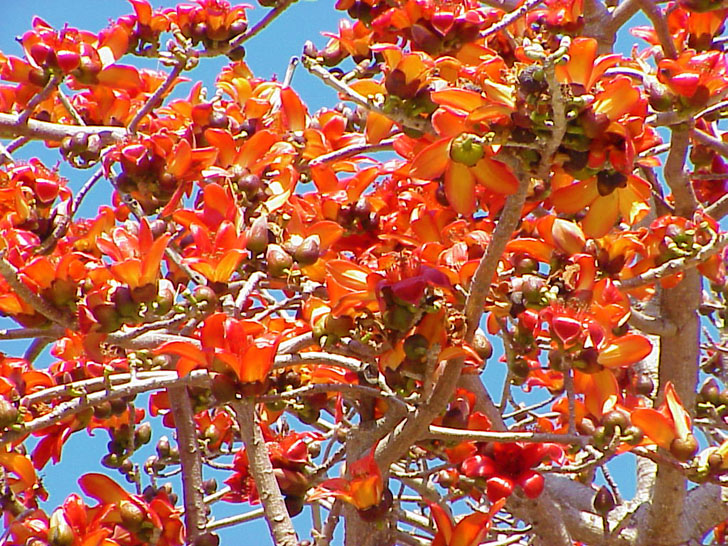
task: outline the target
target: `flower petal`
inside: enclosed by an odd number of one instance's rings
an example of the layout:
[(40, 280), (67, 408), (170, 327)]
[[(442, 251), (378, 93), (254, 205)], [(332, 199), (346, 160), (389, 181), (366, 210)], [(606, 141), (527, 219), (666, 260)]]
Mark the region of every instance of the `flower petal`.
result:
[(452, 162), (446, 172), (444, 186), (447, 199), (455, 211), (465, 216), (469, 216), (475, 209), (476, 202), (475, 195), (475, 178), (472, 173), (470, 168), (465, 165), (460, 163)]

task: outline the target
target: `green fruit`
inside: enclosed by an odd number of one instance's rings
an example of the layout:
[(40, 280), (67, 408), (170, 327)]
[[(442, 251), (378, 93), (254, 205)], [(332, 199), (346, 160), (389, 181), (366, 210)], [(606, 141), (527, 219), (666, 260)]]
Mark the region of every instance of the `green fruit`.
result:
[(413, 334), (406, 338), (403, 345), (404, 352), (409, 359), (417, 361), (422, 360), (427, 354), (429, 348), (429, 344), (426, 338), (420, 334)]
[(454, 161), (470, 167), (474, 166), (484, 155), (485, 151), (483, 146), (479, 141), (479, 136), (468, 133), (463, 133), (453, 140), (450, 147), (450, 158)]

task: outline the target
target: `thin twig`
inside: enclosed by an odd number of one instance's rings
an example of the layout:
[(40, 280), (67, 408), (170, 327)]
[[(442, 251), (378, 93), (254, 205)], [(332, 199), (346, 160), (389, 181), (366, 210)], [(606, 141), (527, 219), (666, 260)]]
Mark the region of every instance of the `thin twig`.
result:
[(337, 161), (362, 154), (367, 153), (375, 153), (375, 152), (392, 150), (395, 139), (391, 138), (380, 141), (381, 142), (374, 144), (358, 144), (350, 145), (317, 157), (309, 162), (309, 166), (314, 167), (325, 163)]
[(187, 59), (178, 59), (164, 81), (147, 100), (145, 103), (128, 124), (127, 129), (130, 134), (136, 134), (137, 127), (146, 115), (150, 113), (153, 109), (161, 104), (162, 98), (173, 85), (184, 69), (187, 63)]
[(323, 532), (320, 536), (315, 538), (315, 546), (329, 546), (333, 537), (334, 532), (338, 523), (342, 507), (342, 502), (337, 498), (332, 505), (323, 528)]
[(631, 278), (618, 281), (615, 282), (622, 290), (628, 290), (636, 288), (656, 282), (661, 279), (676, 273), (698, 266), (706, 260), (719, 252), (728, 245), (728, 234), (722, 234), (715, 237), (714, 241), (700, 249), (695, 255), (682, 257), (667, 261), (660, 266), (648, 270), (641, 274)]
[(258, 509), (213, 521), (207, 524), (207, 531), (211, 531), (251, 521), (262, 518), (265, 514), (263, 508), (256, 508)]
[(677, 58), (677, 51), (663, 11), (653, 0), (637, 0), (642, 10), (652, 23), (661, 45), (664, 55), (669, 58)]
[(18, 117), (17, 122), (20, 125), (24, 125), (28, 122), (36, 107), (52, 93), (58, 86), (61, 81), (62, 77), (60, 74), (54, 74), (46, 84), (42, 90), (32, 97)]
[(14, 441), (21, 437), (54, 424), (69, 416), (73, 415), (107, 400), (136, 395), (141, 393), (177, 385), (204, 386), (210, 386), (210, 376), (206, 370), (195, 370), (188, 375), (180, 378), (176, 373), (168, 374), (162, 377), (156, 377), (144, 380), (139, 380), (135, 383), (127, 383), (109, 388), (56, 405), (52, 410), (42, 416), (23, 423), (15, 428), (5, 432), (0, 438), (0, 445)]
[(104, 126), (83, 126), (63, 124), (41, 121), (29, 118), (25, 124), (19, 123), (19, 115), (0, 113), (0, 137), (26, 137), (22, 139), (18, 139), (6, 147), (11, 153), (30, 139), (58, 142), (68, 136), (72, 136), (76, 134), (99, 135), (103, 144), (118, 142), (126, 136), (126, 129), (120, 127)]
[(429, 428), (428, 438), (450, 441), (506, 442), (518, 442), (541, 443), (546, 442), (573, 445), (583, 445), (589, 442), (590, 438), (574, 434), (545, 433), (527, 432), (507, 432), (487, 431), (456, 429), (432, 425)]
[(41, 243), (35, 251), (36, 254), (44, 254), (49, 252), (54, 248), (57, 243), (66, 233), (74, 215), (78, 210), (84, 198), (98, 180), (102, 178), (104, 173), (103, 168), (99, 168), (83, 185), (79, 190), (70, 205), (70, 208), (63, 212), (60, 205), (56, 209), (56, 216), (53, 222), (53, 229), (50, 235), (45, 239)]
[(543, 1), (541, 0), (527, 0), (523, 4), (514, 11), (504, 15), (502, 19), (480, 33), (480, 38), (485, 38), (502, 30), (522, 17), (531, 9)]
[(239, 317), (248, 299), (258, 283), (266, 277), (265, 273), (258, 271), (252, 273), (243, 285), (238, 294), (235, 301), (235, 314)]
[(422, 118), (412, 118), (406, 115), (398, 114), (394, 112), (386, 112), (381, 108), (372, 103), (365, 97), (352, 89), (347, 85), (336, 77), (322, 66), (312, 57), (304, 56), (302, 62), (305, 68), (312, 74), (316, 76), (326, 84), (333, 88), (343, 95), (348, 99), (369, 111), (376, 112), (407, 128), (420, 132), (431, 132), (430, 122)]
[(57, 91), (59, 99), (62, 104), (66, 109), (77, 124), (81, 126), (87, 125), (81, 116), (60, 87), (58, 87)]
[(231, 41), (229, 45), (229, 49), (234, 49), (243, 44), (264, 30), (268, 26), (292, 4), (293, 0), (279, 0), (275, 7), (274, 7), (259, 21), (255, 25), (239, 36)]
[(466, 341), (471, 341), (479, 325), (491, 284), (503, 252), (515, 229), (521, 216), (521, 212), (524, 205), (529, 184), (528, 177), (520, 176), (519, 186), (516, 193), (508, 197), (490, 242), (485, 253), (481, 259), (470, 283), (470, 291), (466, 300), (464, 309), (467, 325)]

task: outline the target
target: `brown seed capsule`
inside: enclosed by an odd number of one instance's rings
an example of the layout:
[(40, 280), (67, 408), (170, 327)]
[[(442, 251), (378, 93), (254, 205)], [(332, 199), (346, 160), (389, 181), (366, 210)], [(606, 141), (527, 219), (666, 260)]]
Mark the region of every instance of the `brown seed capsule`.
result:
[(711, 377), (707, 379), (700, 389), (699, 394), (700, 398), (704, 401), (714, 405), (719, 405), (720, 391), (719, 385), (715, 379)]
[(472, 345), (475, 350), (480, 357), (485, 361), (486, 361), (492, 356), (493, 352), (493, 347), (491, 343), (485, 335), (481, 332), (476, 332), (473, 338)]
[(692, 434), (690, 434), (684, 438), (677, 438), (673, 439), (670, 445), (670, 452), (678, 461), (685, 462), (691, 460), (694, 456), (698, 449), (698, 442)]
[(284, 500), (288, 512), (290, 517), (294, 517), (301, 513), (305, 505), (303, 497), (296, 495), (286, 495)]
[(204, 285), (197, 285), (192, 293), (193, 297), (202, 307), (206, 311), (212, 312), (217, 304), (218, 300), (217, 295), (211, 287)]
[(213, 478), (208, 479), (202, 482), (202, 488), (205, 495), (211, 495), (217, 490), (218, 486), (217, 481)]
[(305, 238), (297, 248), (295, 249), (293, 257), (300, 266), (306, 266), (314, 264), (319, 259), (321, 250), (320, 249), (320, 239), (316, 234)]
[(608, 434), (612, 435), (618, 426), (622, 432), (629, 426), (630, 422), (629, 416), (625, 412), (618, 410), (612, 410), (602, 416), (602, 423)]
[(261, 216), (255, 219), (248, 230), (247, 237), (246, 248), (256, 255), (265, 251), (269, 243), (269, 234), (267, 216)]
[(644, 374), (639, 374), (634, 377), (633, 382), (633, 387), (636, 394), (644, 396), (649, 396), (652, 392), (654, 388), (654, 382), (648, 375)]
[(18, 417), (18, 409), (11, 402), (4, 398), (0, 396), (0, 429), (2, 429), (10, 426), (16, 422)]
[(151, 438), (152, 430), (150, 422), (144, 422), (136, 428), (134, 435), (134, 440), (135, 446), (139, 446), (144, 445), (150, 442)]
[(616, 505), (615, 500), (610, 489), (602, 485), (595, 495), (593, 501), (593, 506), (596, 512), (602, 515), (608, 514)]
[(268, 272), (274, 277), (282, 277), (289, 271), (293, 264), (293, 258), (280, 245), (274, 244), (269, 244), (266, 250), (266, 259), (268, 267)]
[(127, 500), (122, 500), (119, 504), (119, 510), (122, 523), (127, 529), (133, 532), (137, 531), (145, 520), (146, 516), (143, 509), (135, 503)]

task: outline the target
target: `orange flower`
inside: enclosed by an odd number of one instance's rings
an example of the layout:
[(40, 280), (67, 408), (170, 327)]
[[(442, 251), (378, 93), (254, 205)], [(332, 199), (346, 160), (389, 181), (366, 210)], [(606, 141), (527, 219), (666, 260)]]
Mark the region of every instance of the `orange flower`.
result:
[(492, 504), (488, 513), (476, 512), (461, 519), (457, 524), (453, 524), (452, 519), (442, 507), (433, 503), (428, 503), (433, 517), (437, 526), (438, 530), (431, 546), (478, 546), (490, 528), (492, 517), (504, 506), (506, 498), (502, 498)]
[(691, 420), (671, 382), (667, 382), (665, 386), (663, 403), (657, 409), (647, 408), (638, 409), (632, 412), (632, 422), (644, 431), (651, 440), (661, 447), (668, 450), (679, 460), (689, 460), (697, 450), (698, 445), (691, 431)]
[(606, 235), (620, 218), (632, 225), (645, 216), (649, 210), (648, 200), (651, 194), (651, 187), (648, 182), (634, 175), (625, 175), (621, 173), (602, 171), (598, 175), (579, 181), (560, 170), (554, 175), (553, 184), (554, 191), (550, 199), (557, 211), (564, 213), (574, 214), (582, 211), (588, 207), (588, 211), (581, 223), (586, 235), (597, 238)]
[(162, 345), (154, 352), (162, 354), (174, 354), (180, 357), (177, 364), (177, 370), (180, 376), (185, 376), (192, 370), (199, 367), (214, 369), (222, 363), (222, 371), (227, 368), (233, 371), (241, 383), (264, 383), (273, 365), (273, 361), (280, 339), (280, 335), (265, 331), (264, 327), (256, 322), (231, 318), (223, 313), (215, 313), (206, 319), (199, 333), (201, 347), (192, 340), (188, 342), (172, 341)]
[(412, 177), (427, 180), (435, 180), (444, 175), (444, 189), (449, 202), (456, 212), (469, 216), (476, 209), (476, 183), (497, 194), (506, 195), (514, 193), (518, 186), (518, 180), (504, 163), (491, 158), (495, 151), (481, 135), (482, 125), (487, 122), (496, 122), (511, 114), (514, 107), (512, 92), (506, 85), (490, 80), (484, 80), (484, 94), (462, 89), (447, 89), (431, 93), (431, 99), (442, 106), (432, 116), (432, 123), (440, 138), (424, 147), (413, 159), (410, 171)]
[(382, 476), (378, 466), (374, 458), (375, 448), (373, 448), (368, 455), (349, 465), (349, 478), (336, 478), (327, 480), (320, 484), (309, 497), (310, 500), (330, 496), (335, 496), (351, 504), (361, 511), (369, 509), (378, 505), (382, 499), (384, 491), (384, 486)]

